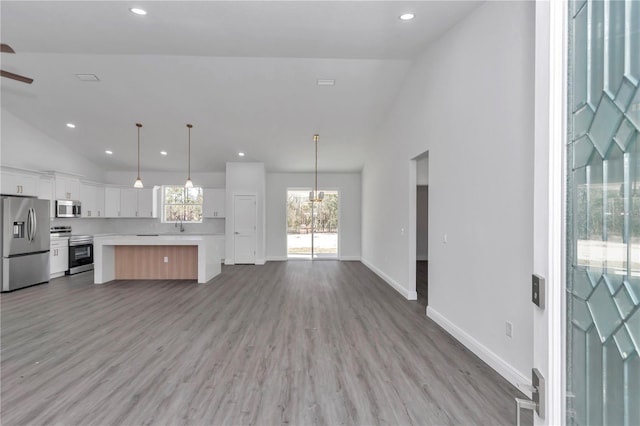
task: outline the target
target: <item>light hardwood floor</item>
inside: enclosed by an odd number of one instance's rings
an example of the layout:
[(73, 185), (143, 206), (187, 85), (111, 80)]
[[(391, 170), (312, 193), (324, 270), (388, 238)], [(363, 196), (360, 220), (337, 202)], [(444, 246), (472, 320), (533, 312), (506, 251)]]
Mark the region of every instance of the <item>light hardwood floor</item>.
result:
[(3, 425), (51, 424), (82, 425), (200, 424), (205, 425), (369, 425), (382, 424), (405, 425), (483, 425), (514, 424), (514, 397), (520, 393), (426, 317), (422, 305), (407, 301), (359, 262), (316, 261), (270, 262), (263, 266), (224, 266), (222, 274), (208, 284), (198, 285), (191, 281), (117, 281), (104, 285), (93, 285), (91, 272), (57, 279), (48, 284), (1, 295), (1, 412)]

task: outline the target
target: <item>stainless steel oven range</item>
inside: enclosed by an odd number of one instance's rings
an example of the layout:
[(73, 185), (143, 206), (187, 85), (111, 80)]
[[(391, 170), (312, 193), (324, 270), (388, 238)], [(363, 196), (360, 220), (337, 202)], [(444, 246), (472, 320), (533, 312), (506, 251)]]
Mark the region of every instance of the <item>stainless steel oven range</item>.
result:
[(67, 272), (69, 275), (92, 270), (94, 269), (93, 262), (93, 236), (83, 235), (72, 235), (69, 240), (69, 268)]

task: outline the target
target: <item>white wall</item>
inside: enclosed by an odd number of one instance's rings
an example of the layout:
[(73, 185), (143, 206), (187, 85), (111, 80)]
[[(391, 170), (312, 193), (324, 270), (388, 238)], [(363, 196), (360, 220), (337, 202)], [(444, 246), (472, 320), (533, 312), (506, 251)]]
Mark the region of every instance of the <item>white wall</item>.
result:
[(428, 185), (429, 181), (429, 159), (428, 154), (423, 155), (416, 159), (417, 181), (417, 185)]
[[(411, 172), (410, 159), (429, 150), (429, 315), (512, 383), (528, 381), (532, 364), (532, 322), (529, 295), (532, 266), (533, 110), (534, 4), (530, 2), (498, 2), (484, 4), (429, 47), (413, 65), (390, 113), (372, 144), (363, 172), (363, 261), (407, 297), (415, 292), (410, 255), (409, 217)], [(505, 321), (513, 323), (513, 339), (505, 336)], [(448, 243), (442, 243), (446, 234)]]
[(265, 198), (266, 176), (264, 164), (255, 162), (243, 162), (241, 163), (229, 162), (226, 165), (226, 186), (225, 225), (226, 232), (225, 243), (226, 249), (225, 264), (234, 264), (234, 251), (235, 247), (234, 242), (234, 195), (256, 195), (256, 207), (257, 211), (256, 224), (256, 264), (265, 264)]
[[(361, 173), (318, 173), (319, 190), (339, 190), (339, 254), (341, 260), (360, 260), (361, 246)], [(313, 188), (314, 184), (314, 173), (268, 173), (266, 191), (266, 244), (267, 260), (285, 260), (287, 256), (286, 217), (287, 189)]]
[[(145, 187), (150, 187), (154, 185), (183, 185), (186, 180), (186, 173), (149, 171), (141, 170), (141, 178)], [(192, 172), (191, 177), (194, 185), (210, 188), (225, 188), (225, 172), (214, 172), (200, 173)], [(105, 181), (100, 183), (105, 183), (121, 185), (132, 185), (136, 177), (136, 170), (130, 172), (114, 171), (107, 171), (105, 175)]]
[(22, 120), (3, 108), (0, 110), (1, 114), (0, 120), (1, 124), (0, 164), (23, 169), (39, 171), (55, 171), (74, 174), (82, 176), (88, 180), (103, 181), (106, 173), (96, 165)]
[[(143, 218), (118, 218), (108, 219), (104, 218), (100, 219), (78, 218), (56, 218), (51, 220), (51, 226), (71, 226), (74, 234), (87, 234), (91, 235), (102, 234), (127, 234), (150, 233), (172, 233), (179, 232), (178, 228), (172, 223), (162, 223), (160, 218), (151, 219)], [(204, 219), (202, 223), (187, 223), (183, 224), (185, 234), (210, 234), (225, 235), (225, 219)]]

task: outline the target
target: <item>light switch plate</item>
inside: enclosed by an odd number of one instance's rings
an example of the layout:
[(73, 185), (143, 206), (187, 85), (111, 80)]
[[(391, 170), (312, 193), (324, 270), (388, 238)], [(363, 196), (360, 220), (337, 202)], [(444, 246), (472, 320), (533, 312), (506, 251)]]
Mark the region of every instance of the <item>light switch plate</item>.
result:
[(545, 307), (545, 279), (539, 275), (533, 274), (532, 277), (532, 302), (543, 310)]

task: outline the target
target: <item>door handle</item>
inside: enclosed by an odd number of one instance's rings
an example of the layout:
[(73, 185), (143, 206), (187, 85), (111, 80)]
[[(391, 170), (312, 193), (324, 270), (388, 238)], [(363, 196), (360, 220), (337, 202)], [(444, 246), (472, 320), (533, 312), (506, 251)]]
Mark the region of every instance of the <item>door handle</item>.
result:
[(34, 208), (32, 208), (32, 218), (33, 222), (32, 233), (32, 242), (34, 241), (37, 234), (37, 217), (36, 212)]
[(236, 231), (235, 234), (237, 235), (241, 234), (240, 233)]
[(532, 411), (536, 409), (536, 404), (532, 401), (524, 399), (519, 398), (515, 398), (516, 404), (516, 426), (520, 426), (521, 424), (521, 419), (520, 412), (521, 414), (521, 409), (526, 409), (533, 410)]
[(531, 392), (532, 394), (532, 400), (515, 398), (516, 406), (516, 425), (520, 426), (520, 415), (521, 409), (528, 409), (536, 412), (540, 418), (544, 419), (545, 415), (545, 400), (546, 394), (545, 383), (545, 379), (537, 368), (532, 368), (532, 385), (517, 385), (520, 387)]
[(27, 211), (26, 231), (26, 236), (28, 244), (29, 243), (31, 242), (31, 229), (32, 223), (31, 214), (31, 210), (30, 207)]

